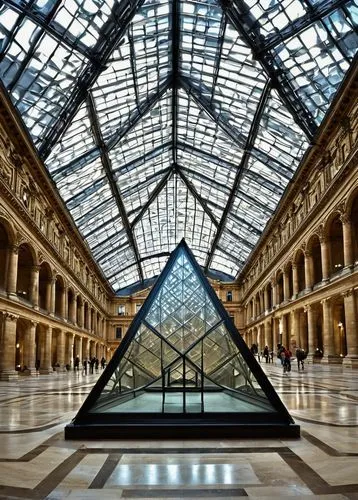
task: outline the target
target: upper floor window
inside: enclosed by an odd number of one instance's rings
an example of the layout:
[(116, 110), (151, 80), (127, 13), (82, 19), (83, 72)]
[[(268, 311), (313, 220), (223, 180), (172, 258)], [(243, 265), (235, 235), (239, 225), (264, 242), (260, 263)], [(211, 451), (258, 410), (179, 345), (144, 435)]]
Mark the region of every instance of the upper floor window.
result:
[(121, 339), (122, 337), (122, 327), (116, 327), (116, 339)]
[(125, 315), (125, 305), (119, 305), (118, 308), (118, 315), (123, 316), (121, 315)]
[(233, 299), (232, 292), (233, 291), (227, 291), (226, 297), (228, 302), (232, 302), (232, 297)]

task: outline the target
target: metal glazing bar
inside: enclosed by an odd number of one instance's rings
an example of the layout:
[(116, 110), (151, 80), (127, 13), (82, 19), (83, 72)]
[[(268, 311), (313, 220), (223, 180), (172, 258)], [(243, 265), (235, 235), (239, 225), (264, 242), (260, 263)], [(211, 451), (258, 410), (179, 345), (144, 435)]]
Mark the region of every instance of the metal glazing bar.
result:
[(237, 144), (239, 148), (244, 146), (246, 138), (240, 133), (233, 129), (231, 125), (227, 124), (216, 112), (211, 106), (210, 101), (204, 98), (202, 94), (194, 87), (193, 87), (188, 78), (181, 76), (180, 80), (181, 84), (181, 87), (185, 90), (189, 97), (191, 96), (199, 107), (199, 108), (204, 110), (210, 117), (226, 134), (229, 138)]
[(199, 203), (202, 207), (205, 212), (209, 217), (215, 226), (217, 227), (219, 223), (210, 209), (207, 205), (205, 200), (200, 196), (196, 189), (194, 185), (189, 181), (181, 170), (180, 166), (176, 164), (175, 166), (175, 170), (176, 172), (182, 180), (194, 197)]
[(273, 86), (276, 90), (298, 124), (311, 141), (318, 127), (312, 115), (297, 96), (285, 73), (284, 68), (276, 69), (274, 58), (270, 52), (260, 53), (262, 35), (260, 33), (254, 18), (248, 14), (248, 9), (243, 0), (234, 0), (231, 2), (228, 0), (218, 0), (228, 18), (232, 24), (244, 39), (251, 49), (255, 58), (259, 61), (271, 80)]
[(62, 0), (58, 0), (55, 5), (55, 9), (52, 9), (50, 15), (44, 15), (39, 8), (32, 8), (34, 1), (23, 6), (12, 0), (3, 0), (3, 3), (7, 5), (12, 9), (29, 19), (35, 24), (39, 26), (47, 33), (56, 40), (67, 47), (72, 51), (78, 52), (88, 59), (94, 61), (95, 58), (90, 49), (77, 38), (76, 38), (61, 25), (54, 20), (54, 15), (56, 12), (58, 7), (62, 4)]
[(112, 193), (116, 202), (123, 225), (126, 231), (128, 240), (134, 254), (140, 279), (142, 282), (144, 280), (142, 268), (139, 259), (139, 254), (135, 239), (130, 225), (123, 201), (114, 178), (111, 166), (111, 162), (106, 148), (103, 141), (92, 95), (88, 92), (87, 101), (88, 111), (95, 140), (101, 151), (101, 159), (103, 167), (109, 182)]
[(54, 145), (72, 120), (80, 105), (84, 102), (91, 87), (105, 68), (106, 63), (115, 48), (123, 36), (129, 24), (133, 18), (137, 10), (144, 2), (144, 0), (136, 0), (132, 4), (130, 0), (123, 0), (114, 4), (112, 14), (102, 28), (98, 41), (92, 50), (92, 54), (99, 54), (95, 61), (90, 61), (86, 68), (79, 77), (75, 88), (70, 99), (64, 108), (57, 120), (57, 124), (50, 129), (47, 135), (43, 139), (39, 152), (40, 157), (44, 159), (49, 155)]
[(258, 132), (260, 121), (266, 105), (266, 103), (271, 91), (271, 85), (269, 81), (265, 86), (255, 113), (254, 119), (253, 119), (244, 149), (244, 153), (237, 171), (234, 183), (231, 189), (227, 204), (224, 211), (216, 234), (206, 261), (205, 270), (207, 271), (212, 261), (215, 250), (220, 240), (222, 234), (225, 228), (226, 221), (229, 213), (234, 201), (236, 193), (240, 184), (241, 178), (250, 157), (251, 150), (254, 144)]
[(110, 150), (118, 144), (134, 127), (151, 109), (161, 98), (170, 87), (171, 83), (171, 79), (167, 78), (158, 88), (158, 92), (154, 93), (148, 98), (139, 103), (138, 106), (130, 116), (125, 124), (110, 137), (107, 141), (107, 149)]
[(170, 168), (166, 173), (162, 179), (154, 189), (151, 193), (147, 201), (140, 209), (140, 211), (132, 222), (131, 225), (132, 231), (134, 227), (134, 226), (140, 221), (143, 215), (148, 209), (149, 207), (159, 194), (165, 186), (172, 175), (173, 173), (173, 168)]
[(339, 8), (347, 4), (350, 0), (321, 0), (321, 2), (314, 4), (310, 3), (310, 9), (306, 14), (292, 21), (284, 28), (274, 33), (269, 34), (257, 49), (256, 54), (259, 55), (270, 50), (293, 36), (297, 35), (311, 25), (332, 13)]

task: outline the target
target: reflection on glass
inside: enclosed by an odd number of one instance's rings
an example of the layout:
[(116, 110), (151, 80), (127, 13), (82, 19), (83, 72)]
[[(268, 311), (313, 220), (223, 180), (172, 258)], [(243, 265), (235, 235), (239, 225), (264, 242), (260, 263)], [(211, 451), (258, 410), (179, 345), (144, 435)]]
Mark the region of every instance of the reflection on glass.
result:
[(186, 413), (221, 412), (271, 412), (273, 408), (257, 382), (226, 327), (225, 323), (184, 250), (180, 249), (177, 256), (149, 308), (145, 313), (138, 329), (97, 401), (91, 411), (97, 413)]

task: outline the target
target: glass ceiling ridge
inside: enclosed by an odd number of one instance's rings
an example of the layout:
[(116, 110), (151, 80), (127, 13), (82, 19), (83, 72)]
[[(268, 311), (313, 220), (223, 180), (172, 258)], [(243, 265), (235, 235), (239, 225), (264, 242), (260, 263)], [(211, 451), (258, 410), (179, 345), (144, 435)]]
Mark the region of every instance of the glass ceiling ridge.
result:
[(268, 52), (260, 54), (260, 50), (262, 37), (257, 22), (251, 24), (248, 30), (243, 19), (247, 19), (247, 8), (242, 0), (234, 0), (229, 6), (225, 6), (224, 0), (218, 0), (222, 4), (226, 14), (233, 25), (244, 38), (253, 52), (254, 57), (258, 60), (271, 80), (273, 86), (277, 91), (287, 107), (295, 118), (296, 123), (300, 125), (311, 141), (317, 129), (317, 125), (311, 113), (306, 108), (296, 94), (286, 75), (285, 68), (276, 69), (273, 56)]
[[(139, 6), (143, 4), (145, 0), (136, 0), (133, 4), (128, 0), (124, 0), (115, 3), (111, 15), (104, 24), (92, 52), (97, 54), (96, 60), (87, 65), (84, 71), (77, 77), (77, 84), (70, 99), (57, 120), (57, 124), (48, 130), (47, 134), (42, 140), (38, 150), (40, 157), (45, 160), (50, 153), (52, 148), (69, 124), (79, 107), (86, 98), (88, 92), (105, 67), (107, 61), (114, 49), (121, 39), (130, 22), (133, 18)], [(121, 22), (117, 22), (120, 18)]]

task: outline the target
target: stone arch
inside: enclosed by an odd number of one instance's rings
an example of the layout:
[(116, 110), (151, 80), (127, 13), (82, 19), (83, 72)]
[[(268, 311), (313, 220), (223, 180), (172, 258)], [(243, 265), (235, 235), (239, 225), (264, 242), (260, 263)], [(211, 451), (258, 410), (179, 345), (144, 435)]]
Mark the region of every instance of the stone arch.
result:
[(271, 310), (272, 308), (272, 303), (273, 305), (272, 298), (272, 285), (271, 281), (269, 281), (266, 286), (265, 289), (267, 296), (267, 306), (268, 310)]
[(82, 309), (84, 306), (84, 302), (82, 297), (79, 293), (76, 298), (76, 322), (78, 326), (83, 327), (84, 327), (83, 320), (83, 314)]
[(45, 261), (43, 261), (40, 266), (39, 271), (39, 308), (47, 311), (50, 311), (51, 303), (51, 286), (53, 277), (50, 265)]
[(60, 317), (64, 317), (65, 315), (65, 285), (64, 278), (59, 274), (56, 275), (55, 292), (55, 315), (59, 316)]
[(321, 282), (323, 277), (322, 270), (321, 242), (318, 234), (314, 232), (310, 237), (307, 243), (307, 251), (311, 253), (312, 259), (312, 282), (313, 286)]
[(343, 234), (343, 230), (341, 218), (341, 213), (336, 210), (329, 217), (326, 222), (325, 229), (326, 234), (329, 247), (328, 257), (329, 259), (329, 269), (331, 274), (338, 272), (344, 267), (344, 257)]
[(25, 242), (20, 244), (18, 252), (18, 266), (17, 273), (16, 294), (23, 299), (30, 301), (31, 299), (32, 277), (32, 270), (35, 264), (36, 260), (36, 255), (32, 246), (29, 243)]
[(352, 255), (352, 260), (354, 264), (358, 264), (358, 187), (352, 191), (347, 201), (347, 214), (349, 215), (351, 223), (351, 233)]
[(296, 268), (297, 277), (293, 284), (294, 289), (294, 293), (298, 293), (304, 290), (305, 288), (305, 260), (304, 253), (301, 247), (297, 249), (294, 255), (293, 264)]
[(293, 295), (293, 275), (292, 260), (290, 260), (285, 264), (284, 268), (284, 272), (287, 276), (287, 285), (288, 289), (287, 290), (287, 300), (291, 299)]
[(283, 285), (284, 281), (284, 274), (282, 269), (281, 268), (277, 270), (275, 278), (276, 280), (276, 301), (277, 305), (283, 302), (284, 300), (284, 289)]
[(11, 234), (7, 221), (0, 217), (0, 289), (6, 290), (7, 278), (8, 256), (8, 249), (11, 244), (12, 239)]
[(76, 318), (74, 317), (75, 305), (74, 303), (76, 299), (76, 298), (73, 286), (69, 286), (67, 290), (67, 318), (74, 323), (76, 322)]

